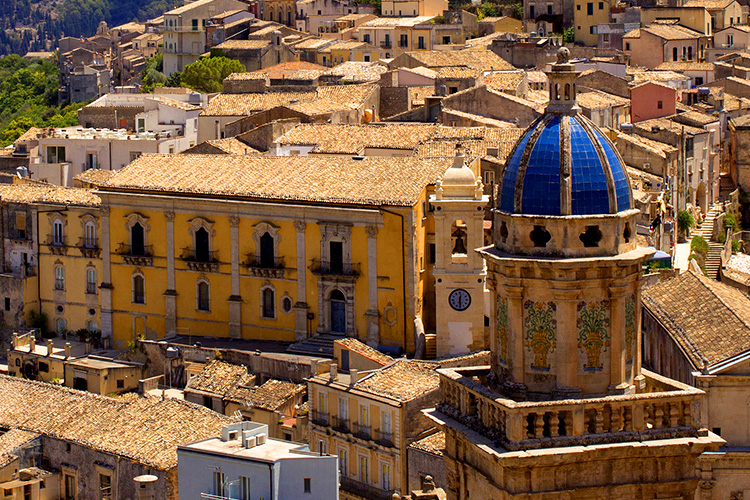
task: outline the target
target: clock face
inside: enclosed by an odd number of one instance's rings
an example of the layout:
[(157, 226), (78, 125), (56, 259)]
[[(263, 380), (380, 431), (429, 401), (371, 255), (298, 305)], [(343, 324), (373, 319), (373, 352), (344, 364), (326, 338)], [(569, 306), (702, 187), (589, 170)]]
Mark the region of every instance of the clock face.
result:
[(467, 310), (471, 303), (471, 296), (466, 290), (462, 289), (456, 289), (450, 293), (449, 298), (449, 303), (452, 308), (457, 311), (462, 311)]

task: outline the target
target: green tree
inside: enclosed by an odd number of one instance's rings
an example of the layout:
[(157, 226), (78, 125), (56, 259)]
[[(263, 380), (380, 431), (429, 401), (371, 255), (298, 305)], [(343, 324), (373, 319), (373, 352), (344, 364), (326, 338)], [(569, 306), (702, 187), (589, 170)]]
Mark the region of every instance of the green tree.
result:
[(570, 28), (565, 29), (563, 33), (563, 42), (566, 43), (574, 43), (575, 41), (575, 31), (574, 27), (570, 27)]
[(164, 87), (182, 87), (182, 72), (173, 72), (164, 83)]
[(226, 58), (227, 57), (207, 57), (186, 66), (182, 75), (182, 84), (195, 90), (208, 93), (219, 92), (222, 90), (222, 80), (233, 73), (245, 73), (245, 68), (239, 61)]
[(694, 223), (694, 219), (690, 213), (685, 210), (678, 211), (677, 222), (678, 231), (686, 235)]

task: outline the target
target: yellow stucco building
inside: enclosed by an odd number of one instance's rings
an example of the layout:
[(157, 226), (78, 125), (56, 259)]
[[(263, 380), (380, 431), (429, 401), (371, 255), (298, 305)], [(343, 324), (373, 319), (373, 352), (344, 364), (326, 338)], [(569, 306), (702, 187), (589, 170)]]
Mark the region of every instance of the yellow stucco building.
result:
[[(435, 332), (435, 281), (432, 275), (433, 262), (441, 260), (442, 245), (436, 246), (433, 213), (427, 200), (437, 181), (453, 163), (462, 166), (465, 159), (340, 158), (173, 155), (144, 155), (100, 185), (103, 254), (101, 288), (103, 336), (120, 348), (139, 336), (158, 338), (179, 333), (251, 339), (302, 341), (317, 334), (357, 337), (373, 346), (381, 345), (412, 352), (424, 345), (425, 333)], [(469, 221), (483, 204), (464, 204), (467, 214), (451, 213)], [(462, 312), (467, 315), (482, 315), (482, 307)], [(452, 237), (466, 240), (465, 227)], [(474, 299), (478, 305), (484, 301), (481, 290)]]

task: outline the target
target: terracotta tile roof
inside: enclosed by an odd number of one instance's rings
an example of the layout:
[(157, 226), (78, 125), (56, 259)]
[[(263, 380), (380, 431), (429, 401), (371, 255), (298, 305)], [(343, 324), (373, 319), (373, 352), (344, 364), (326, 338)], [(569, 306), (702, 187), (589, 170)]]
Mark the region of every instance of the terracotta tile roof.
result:
[(177, 446), (184, 443), (215, 436), (221, 431), (221, 427), (234, 420), (204, 407), (180, 400), (167, 398), (163, 400), (159, 397), (141, 397), (133, 399), (112, 398), (45, 383), (0, 375), (0, 426), (35, 432), (123, 457), (162, 470), (169, 470), (177, 466)]
[[(547, 75), (542, 71), (531, 70), (526, 72), (528, 81), (531, 83), (547, 83), (548, 79)], [(581, 76), (592, 73), (596, 72), (598, 70), (588, 70), (581, 73)]]
[(93, 185), (97, 185), (106, 181), (116, 172), (112, 170), (93, 169), (89, 169), (81, 173), (74, 177), (74, 180), (80, 181), (86, 183)]
[(622, 106), (630, 104), (630, 99), (621, 97), (601, 91), (595, 90), (589, 90), (591, 91), (577, 92), (576, 99), (580, 106), (586, 109), (600, 109), (615, 106)]
[(444, 431), (439, 431), (421, 439), (413, 442), (409, 446), (413, 448), (433, 454), (438, 456), (442, 456), (445, 449), (445, 435)]
[[(644, 28), (640, 28), (640, 32), (647, 32), (666, 40), (675, 40), (696, 39), (704, 36), (704, 35), (696, 31), (677, 24), (672, 25), (660, 24), (652, 24)], [(622, 38), (629, 38), (627, 34)]]
[(642, 293), (644, 306), (656, 316), (690, 359), (696, 368), (702, 367), (704, 357), (710, 365), (725, 360), (750, 349), (750, 299), (737, 289), (712, 279), (688, 271), (677, 277), (644, 289)]
[(196, 8), (209, 5), (209, 4), (213, 3), (213, 0), (199, 0), (168, 11), (163, 14), (166, 15), (180, 15), (193, 9)]
[(336, 21), (355, 21), (369, 16), (372, 14), (349, 14), (336, 18)]
[(502, 20), (507, 18), (509, 16), (501, 16), (497, 17), (487, 17), (483, 18), (477, 21), (480, 23), (494, 23)]
[(198, 106), (159, 95), (154, 95), (150, 97), (150, 98), (164, 105), (172, 107), (176, 109), (191, 111), (197, 110), (202, 107)]
[(307, 386), (303, 384), (297, 384), (292, 382), (270, 379), (261, 385), (256, 387), (245, 385), (239, 385), (232, 388), (226, 393), (226, 399), (230, 400), (246, 406), (250, 406), (272, 411), (276, 411), (285, 404), (292, 398), (306, 391)]
[(683, 7), (703, 7), (709, 10), (721, 10), (725, 9), (736, 0), (690, 0), (684, 4), (683, 3)]
[(452, 66), (448, 67), (443, 67), (438, 69), (436, 77), (443, 79), (462, 79), (477, 78), (481, 75), (482, 71), (481, 69), (477, 69), (459, 66)]
[(26, 142), (32, 140), (37, 140), (37, 135), (42, 133), (45, 130), (40, 128), (35, 127), (31, 127), (23, 134), (17, 138), (14, 142), (14, 144), (19, 143)]
[(349, 337), (334, 341), (336, 343), (346, 347), (346, 348), (372, 360), (384, 366), (393, 361), (392, 357), (380, 352), (364, 343), (354, 338)]
[(689, 77), (683, 74), (672, 71), (649, 71), (643, 72), (634, 73), (632, 82), (636, 85), (649, 82), (656, 82), (654, 83), (672, 81), (676, 80), (679, 81), (689, 80)]
[[(625, 142), (637, 147), (648, 151), (665, 159), (667, 153), (676, 153), (678, 149), (668, 144), (653, 140), (634, 134), (621, 133), (617, 135), (616, 144), (620, 142)], [(627, 162), (627, 157), (625, 157), (625, 158)]]
[(685, 112), (679, 113), (671, 117), (673, 121), (698, 128), (702, 128), (707, 125), (718, 122), (720, 118), (702, 112), (694, 111), (687, 111)]
[(417, 61), (423, 66), (434, 69), (436, 68), (460, 66), (487, 71), (491, 70), (500, 71), (514, 71), (516, 68), (490, 50), (468, 50), (467, 49), (454, 51), (429, 51), (407, 52), (406, 54)]
[(394, 363), (374, 372), (370, 375), (363, 378), (355, 384), (356, 388), (369, 393), (403, 402), (407, 402), (432, 391), (437, 391), (439, 387), (439, 377), (436, 371), (437, 365), (428, 364), (416, 361), (395, 361)]
[(685, 133), (693, 135), (698, 135), (708, 133), (705, 129), (695, 127), (678, 123), (668, 118), (657, 118), (643, 121), (633, 124), (635, 128), (640, 129), (650, 134), (655, 127), (662, 130), (667, 130), (675, 134), (680, 134), (684, 130)]
[(271, 157), (247, 155), (163, 155), (143, 155), (113, 176), (100, 190), (129, 190), (153, 192), (189, 193), (199, 195), (285, 201), (333, 203), (364, 205), (383, 205), (412, 206), (426, 186), (435, 182), (450, 165), (450, 160), (424, 160), (412, 158), (368, 158), (358, 161), (347, 157)]
[(233, 73), (224, 79), (226, 81), (236, 81), (259, 80), (264, 80), (268, 77), (267, 73), (262, 71), (258, 72), (253, 72)]
[(17, 429), (11, 429), (1, 435), (0, 436), (0, 468), (4, 467), (14, 460), (18, 457), (17, 451), (19, 448), (40, 436), (39, 434), (32, 432), (25, 431)]
[[(487, 148), (494, 147), (498, 148), (498, 161), (504, 161), (513, 149), (516, 143), (523, 134), (524, 129), (512, 127), (500, 129), (494, 129), (482, 127), (457, 127), (452, 129), (460, 133), (446, 133), (441, 130), (432, 135), (431, 140), (415, 148), (415, 156), (422, 157), (453, 157), (457, 148), (461, 148), (468, 157), (487, 156)], [(477, 131), (476, 135), (468, 131)]]
[(674, 61), (666, 62), (659, 65), (654, 69), (659, 70), (663, 70), (679, 72), (684, 71), (714, 71), (714, 64), (710, 62)]
[(336, 43), (336, 39), (326, 39), (314, 37), (310, 37), (302, 40), (298, 42), (293, 45), (294, 48), (299, 50), (308, 49), (317, 49), (325, 47), (330, 45)]
[(224, 50), (256, 50), (265, 48), (270, 46), (271, 42), (267, 40), (228, 40), (216, 46), (213, 48)]
[(236, 138), (232, 137), (223, 139), (209, 140), (181, 152), (180, 154), (212, 154), (209, 152), (200, 152), (194, 153), (193, 150), (202, 150), (202, 144), (206, 144), (212, 146), (221, 153), (238, 155), (253, 154), (260, 154), (260, 152), (249, 146)]
[(267, 74), (270, 79), (293, 79), (297, 76), (309, 77), (312, 75), (318, 76), (329, 69), (324, 66), (302, 61), (292, 61), (275, 65), (255, 72), (257, 74)]
[(430, 124), (412, 124), (391, 123), (380, 125), (314, 124), (300, 124), (275, 141), (282, 145), (317, 145), (312, 151), (319, 153), (359, 154), (366, 147), (397, 149), (412, 149), (421, 141), (428, 139), (437, 126)]
[(243, 382), (249, 381), (252, 377), (248, 372), (246, 366), (230, 364), (219, 360), (213, 360), (188, 382), (185, 389), (205, 392), (222, 396), (231, 388)]
[(436, 16), (418, 16), (416, 17), (382, 17), (366, 22), (359, 26), (359, 28), (388, 27), (412, 27), (416, 25), (426, 23)]
[(481, 37), (471, 39), (467, 40), (464, 46), (467, 49), (485, 49), (491, 45), (495, 39), (499, 38), (507, 34), (503, 32), (495, 32), (488, 35)]
[[(327, 47), (332, 50), (352, 50), (362, 48), (369, 45), (362, 41), (350, 40), (340, 41)], [(376, 47), (370, 46), (374, 49)]]
[(379, 81), (382, 74), (386, 72), (387, 68), (375, 62), (346, 61), (326, 71), (325, 76), (331, 76), (340, 77), (339, 81), (349, 83), (369, 83)]
[(414, 68), (399, 68), (398, 71), (404, 71), (413, 73), (429, 78), (433, 79), (437, 77), (437, 72), (431, 69), (427, 68), (423, 66), (421, 66)]
[(38, 184), (0, 184), (0, 198), (3, 202), (20, 203), (44, 203), (66, 205), (99, 207), (101, 199), (88, 189), (63, 187), (50, 185)]
[(515, 91), (522, 83), (526, 78), (526, 73), (522, 71), (514, 71), (512, 72), (495, 72), (484, 77), (484, 84), (489, 88), (501, 91)]
[(311, 112), (318, 112), (354, 109), (361, 106), (364, 101), (376, 89), (376, 85), (345, 85), (337, 86), (320, 87), (315, 90), (307, 91), (272, 91), (261, 93), (229, 94), (219, 94), (212, 99), (201, 115), (206, 116), (246, 116), (256, 112), (267, 110), (280, 106), (293, 106), (292, 102), (296, 101), (300, 104), (307, 103), (314, 103), (313, 108), (302, 108)]
[(734, 111), (746, 109), (750, 109), (750, 98), (740, 97), (728, 93), (724, 93), (724, 109), (727, 111)]

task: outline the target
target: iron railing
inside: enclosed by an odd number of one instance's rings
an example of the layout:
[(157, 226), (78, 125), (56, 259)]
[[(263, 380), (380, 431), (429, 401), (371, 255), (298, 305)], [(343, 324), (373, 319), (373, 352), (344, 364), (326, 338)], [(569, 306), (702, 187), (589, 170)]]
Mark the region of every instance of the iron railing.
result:
[(320, 275), (343, 276), (351, 276), (355, 277), (361, 274), (360, 263), (347, 263), (327, 261), (318, 259), (312, 259), (311, 270), (314, 274)]

